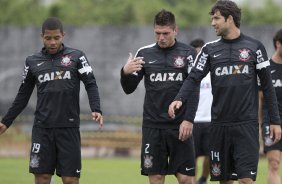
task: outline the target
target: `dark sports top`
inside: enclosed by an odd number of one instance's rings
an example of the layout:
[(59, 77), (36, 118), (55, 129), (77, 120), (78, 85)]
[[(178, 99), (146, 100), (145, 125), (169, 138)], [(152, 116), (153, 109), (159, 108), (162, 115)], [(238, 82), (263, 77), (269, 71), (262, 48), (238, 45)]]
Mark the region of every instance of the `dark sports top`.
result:
[[(271, 58), (270, 60), (270, 67), (269, 67), (272, 77), (272, 83), (274, 87), (276, 93), (278, 105), (279, 113), (280, 117), (282, 117), (282, 64), (275, 63)], [(264, 112), (268, 111), (267, 110), (267, 108), (265, 100), (263, 102), (263, 108)], [(264, 121), (263, 123), (269, 123), (269, 119), (268, 121)], [(264, 113), (264, 116), (267, 116), (267, 114), (268, 113)], [(264, 117), (264, 120), (266, 120), (269, 118), (265, 119)]]
[(144, 57), (145, 64), (143, 66), (142, 70), (136, 73), (128, 75), (124, 75), (121, 69), (121, 80), (120, 80), (122, 87), (126, 94), (133, 93), (144, 76), (144, 83), (146, 92), (143, 107), (143, 126), (148, 127), (164, 129), (178, 129), (180, 124), (182, 121), (185, 110), (181, 109), (174, 120), (168, 116), (168, 107), (175, 97), (188, 74), (188, 69), (192, 66), (196, 53), (195, 49), (185, 44), (176, 41), (176, 42), (171, 48), (161, 48), (156, 44), (152, 44), (141, 48), (136, 52), (136, 57)]
[(250, 122), (257, 122), (258, 118), (258, 91), (257, 76), (259, 77), (269, 111), (270, 119), (273, 124), (280, 124), (280, 120), (278, 111), (276, 95), (272, 83), (271, 74), (269, 68), (269, 63), (266, 51), (263, 45), (258, 41), (242, 34), (238, 38), (231, 40), (226, 40), (222, 38), (205, 44), (196, 59), (195, 66), (184, 83), (179, 93), (175, 99), (187, 101), (189, 108), (188, 108), (185, 116), (186, 120), (193, 121), (195, 116), (195, 107), (197, 104), (198, 96), (197, 89), (199, 88), (201, 79), (210, 72), (211, 74), (212, 92), (213, 96), (212, 111), (212, 123), (220, 125), (229, 125)]
[(84, 53), (78, 50), (64, 46), (64, 48), (55, 55), (49, 55), (44, 47), (40, 52), (27, 57), (26, 60), (23, 75), (23, 79), (17, 95), (11, 107), (3, 118), (2, 121), (8, 128), (26, 106), (29, 100), (33, 90), (36, 84), (37, 90), (37, 102), (35, 114), (34, 125), (36, 127), (48, 128), (59, 127), (79, 127), (80, 121), (79, 115), (80, 113), (79, 99), (80, 81), (82, 81), (88, 94), (89, 101), (92, 112), (101, 112), (100, 107), (100, 101), (97, 84), (91, 67)]

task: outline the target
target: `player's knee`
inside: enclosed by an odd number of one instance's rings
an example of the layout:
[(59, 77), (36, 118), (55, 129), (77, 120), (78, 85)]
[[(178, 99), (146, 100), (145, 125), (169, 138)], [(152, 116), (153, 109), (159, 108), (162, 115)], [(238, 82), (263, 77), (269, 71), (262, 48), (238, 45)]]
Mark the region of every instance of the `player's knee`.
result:
[(164, 179), (165, 180), (163, 175), (149, 175), (149, 178), (150, 184), (163, 184), (164, 183)]
[(181, 175), (177, 175), (177, 179), (179, 184), (193, 184), (194, 182), (194, 177), (193, 176)]
[(270, 161), (268, 162), (269, 164), (269, 170), (272, 172), (278, 172), (279, 171), (280, 161), (279, 159), (272, 158), (268, 160)]
[(241, 184), (253, 184), (254, 183), (252, 179), (248, 178), (244, 178), (242, 179), (238, 179), (238, 183)]
[(224, 181), (219, 181), (220, 184), (233, 184), (235, 182), (232, 180), (228, 180)]
[(51, 178), (52, 176), (48, 174), (34, 174), (35, 178), (35, 184), (50, 184), (51, 180)]
[(64, 184), (79, 184), (79, 178), (75, 177), (66, 177), (62, 176), (62, 180)]

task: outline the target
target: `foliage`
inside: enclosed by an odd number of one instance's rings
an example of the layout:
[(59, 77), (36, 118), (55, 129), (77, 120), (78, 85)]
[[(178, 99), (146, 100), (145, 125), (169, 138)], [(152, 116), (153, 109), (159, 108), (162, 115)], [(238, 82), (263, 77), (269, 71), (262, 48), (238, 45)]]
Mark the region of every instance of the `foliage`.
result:
[[(183, 0), (179, 1), (175, 0), (145, 0), (141, 1), (123, 0), (85, 0), (81, 1), (73, 0), (54, 0), (51, 5), (47, 5), (43, 4), (43, 0), (0, 0), (0, 25), (14, 25), (27, 26), (31, 25), (40, 26), (43, 20), (48, 16), (58, 16), (63, 20), (65, 24), (77, 26), (102, 25), (152, 25), (154, 15), (161, 9), (166, 9), (175, 13), (178, 26), (180, 27), (195, 26), (210, 25), (210, 17), (208, 13), (212, 5), (217, 0)], [(271, 24), (281, 24), (282, 16), (281, 8), (271, 0), (265, 0), (265, 6), (258, 9), (252, 9), (247, 6), (242, 6), (243, 13), (242, 18), (242, 24), (254, 25)]]
[(0, 0), (0, 25), (6, 24), (23, 25), (37, 25), (41, 23), (42, 19), (42, 17), (46, 17), (48, 12), (48, 8), (42, 6), (42, 5), (39, 0), (16, 0), (18, 1), (12, 0)]
[(243, 13), (244, 12), (242, 16), (242, 22), (244, 22), (250, 25), (259, 25), (263, 24), (272, 25), (281, 25), (282, 19), (282, 15), (281, 6), (277, 6), (272, 0), (266, 0), (264, 6), (261, 8), (256, 9), (255, 11), (247, 8), (247, 7), (242, 8)]

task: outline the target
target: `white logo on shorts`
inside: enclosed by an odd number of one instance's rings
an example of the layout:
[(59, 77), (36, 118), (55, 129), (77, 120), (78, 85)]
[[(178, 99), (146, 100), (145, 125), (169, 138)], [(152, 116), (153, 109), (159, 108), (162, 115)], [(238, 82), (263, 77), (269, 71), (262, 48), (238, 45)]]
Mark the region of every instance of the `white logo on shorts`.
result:
[(39, 167), (39, 163), (40, 157), (39, 157), (36, 155), (31, 155), (30, 160), (30, 164), (29, 164), (31, 168), (38, 168)]
[(152, 60), (154, 61), (150, 61), (147, 63), (151, 64), (155, 63), (157, 60)]
[(190, 168), (186, 168), (186, 171), (189, 171), (194, 169), (194, 167)]

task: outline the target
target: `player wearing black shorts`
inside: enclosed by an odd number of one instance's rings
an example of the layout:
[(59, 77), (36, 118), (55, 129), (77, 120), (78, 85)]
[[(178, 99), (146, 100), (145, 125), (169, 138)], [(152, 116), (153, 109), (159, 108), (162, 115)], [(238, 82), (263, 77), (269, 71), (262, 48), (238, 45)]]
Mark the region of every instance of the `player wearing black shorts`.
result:
[(257, 76), (259, 77), (268, 108), (272, 134), (275, 135), (275, 142), (279, 142), (281, 135), (280, 120), (275, 92), (273, 87), (267, 54), (263, 45), (259, 41), (245, 35), (240, 30), (240, 23), (241, 11), (233, 1), (218, 0), (212, 8), (210, 13), (212, 22), (211, 23), (220, 39), (205, 44), (196, 59), (196, 63), (175, 99), (169, 108), (169, 113), (171, 117), (175, 117), (175, 110), (179, 109), (183, 103), (187, 103), (188, 108), (186, 110), (185, 119), (193, 123), (199, 96), (198, 90), (201, 81), (210, 71), (211, 77), (213, 100), (211, 112), (212, 112), (211, 130), (210, 135), (213, 139), (210, 141), (211, 181), (220, 181), (221, 184), (226, 184), (233, 183), (236, 178), (240, 184), (251, 184), (256, 180), (259, 149), (258, 105), (258, 91)]
[(79, 129), (80, 121), (79, 116), (80, 112), (79, 101), (80, 81), (82, 81), (88, 94), (93, 120), (98, 121), (101, 127), (103, 123), (103, 119), (100, 108), (100, 101), (97, 84), (91, 67), (85, 55), (82, 51), (68, 47), (63, 44), (64, 33), (61, 21), (57, 17), (46, 18), (42, 25), (42, 38), (44, 46), (41, 51), (26, 58), (22, 82), (17, 95), (11, 107), (3, 118), (0, 124), (0, 134), (4, 133), (7, 129), (26, 106), (34, 88), (36, 85), (37, 91), (37, 102), (33, 127), (32, 132), (32, 139), (30, 157), (29, 171), (35, 175), (35, 183), (40, 184), (50, 183), (51, 177), (55, 171), (57, 175), (62, 177), (63, 183), (67, 183), (78, 184), (81, 170), (80, 134)]
[[(267, 184), (281, 184), (281, 179), (279, 169), (281, 161), (282, 155), (282, 140), (275, 144), (273, 144), (273, 140), (270, 134), (270, 127), (268, 113), (267, 108), (263, 99), (263, 95), (261, 89), (259, 92), (259, 98), (263, 108), (259, 109), (263, 116), (259, 118), (262, 119), (262, 135), (264, 143), (264, 151), (266, 154), (268, 162), (268, 171)], [(278, 104), (280, 120), (282, 116), (282, 29), (280, 29), (273, 38), (273, 44), (275, 49), (275, 53), (272, 56), (270, 60), (270, 69), (272, 77), (272, 82), (276, 93)]]
[[(197, 180), (196, 184), (206, 184), (209, 174), (210, 169), (209, 162), (209, 150), (210, 132), (211, 114), (212, 94), (211, 90), (210, 74), (209, 74), (204, 78), (202, 79), (200, 87), (200, 94), (199, 103), (194, 122), (193, 131), (193, 136), (195, 148), (196, 163), (197, 165), (198, 159), (199, 157), (203, 157), (202, 169), (202, 173), (196, 175), (200, 175), (200, 178)], [(204, 40), (198, 38), (191, 41), (189, 45), (193, 46), (197, 51), (198, 54), (204, 44)]]
[(168, 116), (167, 109), (170, 103), (179, 90), (184, 80), (188, 75), (188, 70), (193, 63), (197, 51), (192, 47), (180, 42), (176, 40), (177, 29), (174, 15), (170, 11), (163, 10), (156, 14), (154, 22), (154, 28), (156, 43), (140, 48), (134, 57), (130, 54), (127, 62), (123, 67), (121, 71), (121, 85), (126, 94), (134, 92), (143, 77), (146, 91), (144, 102), (142, 133), (141, 164), (141, 175), (148, 175), (151, 184), (164, 183), (165, 179), (165, 175), (174, 174), (177, 178), (179, 183), (193, 183), (195, 172), (194, 144), (193, 146), (192, 132), (193, 124), (186, 122), (182, 123), (185, 110), (180, 110), (174, 120)]

